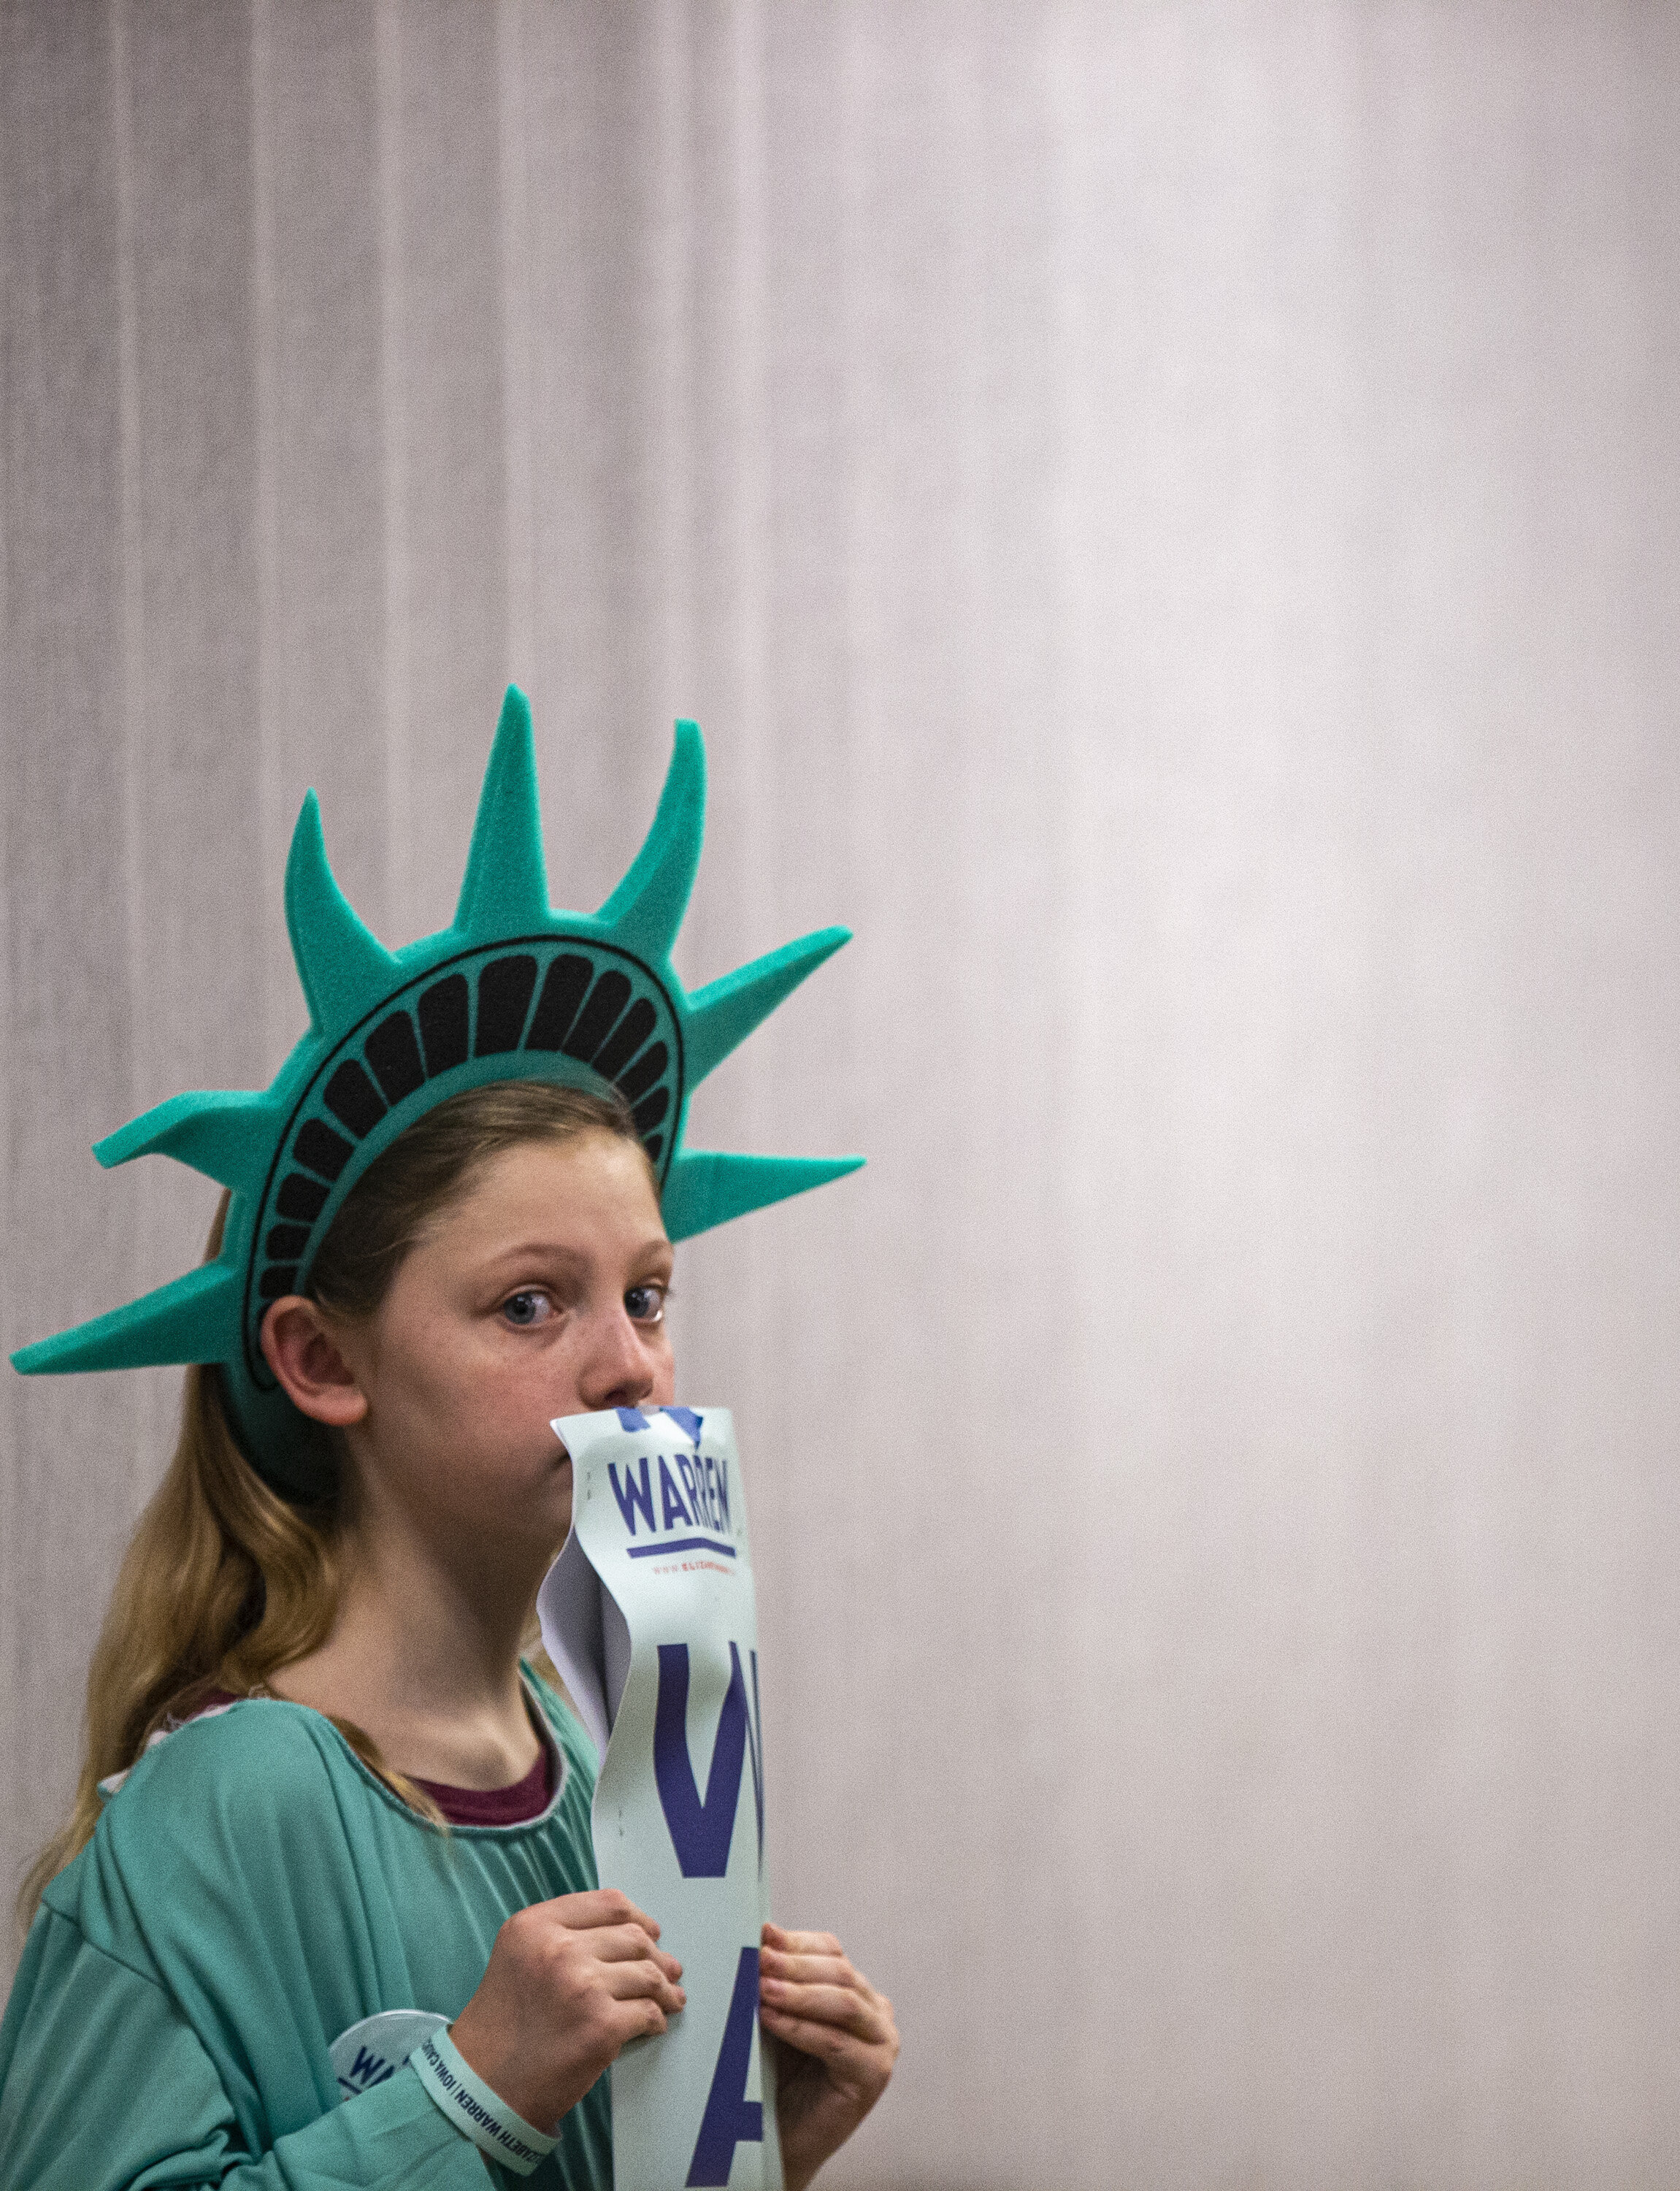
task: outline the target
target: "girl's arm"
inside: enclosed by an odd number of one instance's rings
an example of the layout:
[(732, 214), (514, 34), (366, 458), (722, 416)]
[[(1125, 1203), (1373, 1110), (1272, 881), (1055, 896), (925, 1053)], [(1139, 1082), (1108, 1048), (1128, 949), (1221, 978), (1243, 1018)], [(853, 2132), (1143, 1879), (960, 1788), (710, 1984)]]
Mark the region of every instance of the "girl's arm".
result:
[(0, 2034), (0, 2182), (13, 2191), (485, 2191), (486, 2176), (480, 2149), (455, 2129), (407, 2068), (277, 2140), (268, 2153), (254, 2156), (242, 2147), (234, 2107), (200, 2040), (160, 1985), (88, 1943), (71, 1921), (48, 1909), (33, 1926)]
[[(480, 2147), (410, 2067), (342, 2100), (329, 2054), (334, 2034), (388, 2006), (454, 2007), (483, 1935), (466, 1920), (414, 1997), (409, 1968), (398, 1924), (441, 1930), (468, 1892), (467, 1860), (371, 1781), (326, 1721), (292, 1704), (262, 1701), (184, 1727), (149, 1752), (111, 1801), (92, 1841), (50, 1887), (29, 1939), (0, 2034), (0, 2184), (7, 2191), (486, 2191)], [(510, 1917), (456, 2023), (467, 2063), (542, 2132), (560, 2120), (565, 2180), (602, 2191), (611, 2180), (598, 2103), (592, 2126), (574, 2107), (631, 2033), (656, 2028), (680, 2000), (676, 1965), (624, 1898), (595, 1890), (558, 1898)], [(552, 2032), (541, 2081), (502, 2091), (497, 2044), (535, 2003), (537, 2027)]]
[(776, 2043), (777, 2120), (787, 2191), (803, 2191), (818, 2168), (853, 2133), (889, 2081), (900, 2046), (891, 2002), (856, 1971), (831, 1933), (786, 1931), (768, 1923), (763, 1929), (760, 1958), (762, 2029)]

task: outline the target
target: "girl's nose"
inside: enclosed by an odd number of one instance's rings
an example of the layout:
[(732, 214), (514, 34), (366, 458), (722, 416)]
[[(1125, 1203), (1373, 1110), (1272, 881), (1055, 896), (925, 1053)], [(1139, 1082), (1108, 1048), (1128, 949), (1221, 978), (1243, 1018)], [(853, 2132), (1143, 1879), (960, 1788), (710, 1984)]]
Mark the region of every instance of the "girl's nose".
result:
[(578, 1379), (578, 1394), (590, 1411), (616, 1407), (637, 1407), (650, 1394), (655, 1380), (655, 1370), (639, 1332), (620, 1304), (614, 1310), (591, 1322), (586, 1355)]

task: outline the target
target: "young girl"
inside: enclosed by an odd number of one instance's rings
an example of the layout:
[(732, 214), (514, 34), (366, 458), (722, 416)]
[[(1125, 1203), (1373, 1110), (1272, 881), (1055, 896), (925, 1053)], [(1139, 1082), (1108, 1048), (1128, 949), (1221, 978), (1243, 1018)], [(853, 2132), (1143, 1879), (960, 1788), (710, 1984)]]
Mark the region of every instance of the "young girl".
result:
[[(507, 1053), (425, 1046), (458, 952), (430, 955), (417, 1015), (426, 1084), (401, 1089), (379, 1148), (321, 1195), (307, 1255), (246, 1222), (243, 1278), (270, 1416), (240, 1407), (233, 1348), (189, 1372), (180, 1445), (126, 1558), (89, 1680), (89, 1747), (74, 1813), (26, 1890), (39, 1904), (0, 2035), (0, 2181), (11, 2191), (218, 2185), (253, 2191), (479, 2185), (508, 2167), (583, 2191), (613, 2183), (605, 2069), (625, 2046), (683, 2013), (682, 1970), (659, 1943), (658, 1916), (596, 1885), (589, 1827), (594, 1754), (561, 1699), (524, 1658), (536, 1587), (568, 1529), (571, 1466), (548, 1424), (557, 1416), (675, 1397), (665, 1308), (672, 1268), (671, 1157), (638, 1118), (618, 1084), (571, 1051), (562, 1076), (529, 1077), (538, 1002)], [(760, 2024), (778, 2057), (778, 2123), (788, 2185), (798, 2191), (885, 2088), (898, 2046), (890, 2007), (826, 1934), (764, 1928)], [(408, 2055), (447, 2020), (442, 2046), (475, 2097), (470, 2135)], [(278, 1481), (286, 1452), (261, 1427), (281, 1409), (329, 1460), (310, 1497)], [(311, 1085), (343, 1088), (344, 1039), (312, 997)], [(470, 1017), (481, 1039), (508, 982), (506, 952), (477, 972)], [(233, 1268), (226, 1196), (196, 1290), (195, 1305)], [(493, 761), (463, 901), (508, 792)], [(354, 1038), (371, 1073), (381, 1055), (362, 1016)], [(676, 994), (691, 1047), (702, 1002)]]

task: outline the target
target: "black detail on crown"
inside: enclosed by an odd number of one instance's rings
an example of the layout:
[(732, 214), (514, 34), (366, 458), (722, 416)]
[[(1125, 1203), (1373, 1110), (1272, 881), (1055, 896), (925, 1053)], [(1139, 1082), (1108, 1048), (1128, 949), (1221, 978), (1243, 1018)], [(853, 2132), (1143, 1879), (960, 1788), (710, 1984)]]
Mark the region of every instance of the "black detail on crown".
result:
[(387, 1106), (364, 1068), (356, 1062), (348, 1061), (339, 1067), (327, 1084), (324, 1096), (326, 1106), (357, 1140), (363, 1138), (386, 1113)]
[(564, 1053), (582, 1062), (591, 1062), (631, 996), (631, 984), (625, 976), (615, 970), (599, 975), (582, 1008), (561, 1047)]
[(623, 1013), (610, 1037), (592, 1058), (593, 1067), (604, 1078), (613, 1081), (653, 1033), (657, 1020), (654, 1006), (645, 999), (639, 999)]
[(616, 1077), (616, 1083), (627, 1101), (633, 1105), (645, 1091), (663, 1076), (668, 1059), (666, 1045), (662, 1042), (654, 1044), (637, 1059), (633, 1066)]
[(318, 1223), (358, 1145), (409, 1096), (471, 1059), (525, 1052), (563, 1053), (616, 1085), (626, 1100), (650, 1161), (661, 1175), (668, 1117), (682, 1100), (681, 1033), (669, 999), (651, 969), (615, 946), (544, 936), (468, 952), (446, 973), (435, 968), (387, 1002), (342, 1041), (300, 1100), (265, 1189), (247, 1283), (247, 1357), (252, 1375), (264, 1388), (273, 1380), (254, 1341), (264, 1305), (298, 1289)]
[(480, 976), (474, 1052), (479, 1056), (509, 1052), (518, 1048), (538, 970), (535, 957), (523, 954), (491, 961)]
[(365, 1054), (388, 1103), (394, 1105), (422, 1085), (427, 1077), (411, 1014), (400, 1010), (381, 1022), (366, 1041)]
[(318, 1119), (310, 1119), (302, 1128), (293, 1146), (297, 1160), (329, 1181), (336, 1181), (353, 1152), (352, 1144)]
[(525, 1041), (527, 1049), (559, 1051), (578, 1007), (588, 988), (593, 970), (590, 960), (569, 952), (556, 957), (550, 965), (538, 1006)]
[(283, 1180), (275, 1198), (275, 1207), (279, 1215), (309, 1225), (319, 1214), (328, 1198), (328, 1189), (319, 1181), (298, 1172), (292, 1172)]
[(428, 1077), (431, 1078), (465, 1061), (468, 1056), (469, 1002), (466, 976), (455, 973), (426, 990), (419, 999), (419, 1021)]

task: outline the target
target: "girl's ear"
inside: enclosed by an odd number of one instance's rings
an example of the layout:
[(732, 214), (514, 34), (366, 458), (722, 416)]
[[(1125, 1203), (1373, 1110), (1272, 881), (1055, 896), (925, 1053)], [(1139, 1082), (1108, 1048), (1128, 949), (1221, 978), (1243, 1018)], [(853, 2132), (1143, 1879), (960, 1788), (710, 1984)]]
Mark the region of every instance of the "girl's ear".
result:
[(265, 1359), (289, 1398), (305, 1415), (339, 1429), (361, 1420), (367, 1412), (367, 1401), (329, 1323), (317, 1304), (302, 1296), (288, 1295), (277, 1300), (265, 1314), (260, 1330), (260, 1342)]

